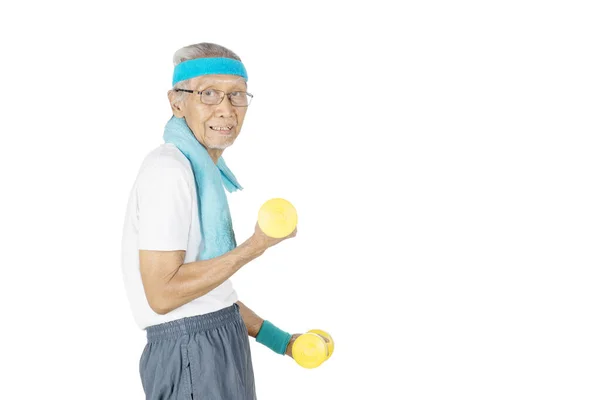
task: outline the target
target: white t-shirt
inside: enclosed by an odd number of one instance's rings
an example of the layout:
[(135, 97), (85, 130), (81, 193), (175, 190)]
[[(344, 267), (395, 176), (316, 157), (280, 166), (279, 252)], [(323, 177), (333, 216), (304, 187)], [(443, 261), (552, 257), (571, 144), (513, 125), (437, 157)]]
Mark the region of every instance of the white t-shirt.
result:
[(139, 250), (160, 250), (165, 251), (186, 250), (184, 263), (198, 261), (202, 244), (195, 181), (190, 161), (172, 144), (163, 144), (149, 154), (144, 160), (129, 196), (122, 238), (122, 269), (126, 291), (136, 323), (142, 328), (186, 317), (208, 313), (230, 306), (237, 301), (237, 295), (229, 279), (208, 293), (164, 315), (156, 314), (148, 304), (142, 283), (139, 265)]

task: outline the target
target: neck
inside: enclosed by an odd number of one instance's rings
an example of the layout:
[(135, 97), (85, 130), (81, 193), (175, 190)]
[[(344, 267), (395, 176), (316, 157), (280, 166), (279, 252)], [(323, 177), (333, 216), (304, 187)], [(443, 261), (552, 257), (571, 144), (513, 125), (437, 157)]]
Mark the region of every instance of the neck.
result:
[(208, 148), (207, 151), (210, 157), (213, 161), (216, 165), (218, 161), (224, 151), (223, 149), (216, 149)]

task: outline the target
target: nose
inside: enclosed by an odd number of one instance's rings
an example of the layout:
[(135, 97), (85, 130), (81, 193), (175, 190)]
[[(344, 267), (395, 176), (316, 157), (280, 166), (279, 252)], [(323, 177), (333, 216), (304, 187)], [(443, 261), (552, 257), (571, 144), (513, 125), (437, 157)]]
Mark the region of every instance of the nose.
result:
[(215, 115), (218, 117), (224, 117), (224, 118), (233, 116), (235, 112), (235, 108), (232, 105), (230, 101), (228, 96), (224, 96), (224, 97), (220, 104), (217, 105), (215, 111)]

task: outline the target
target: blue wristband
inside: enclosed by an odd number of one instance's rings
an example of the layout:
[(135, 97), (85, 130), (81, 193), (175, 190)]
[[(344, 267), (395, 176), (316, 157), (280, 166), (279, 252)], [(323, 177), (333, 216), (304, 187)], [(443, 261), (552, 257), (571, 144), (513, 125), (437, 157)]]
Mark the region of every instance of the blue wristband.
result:
[(256, 337), (256, 341), (266, 346), (278, 354), (285, 355), (286, 349), (288, 344), (291, 339), (292, 335), (278, 328), (271, 323), (265, 319)]

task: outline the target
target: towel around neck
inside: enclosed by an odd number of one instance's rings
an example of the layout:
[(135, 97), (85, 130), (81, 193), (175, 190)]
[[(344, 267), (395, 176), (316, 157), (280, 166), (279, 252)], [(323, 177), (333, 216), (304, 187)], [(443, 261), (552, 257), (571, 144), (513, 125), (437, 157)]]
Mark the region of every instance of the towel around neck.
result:
[(184, 119), (173, 116), (165, 126), (163, 138), (165, 142), (175, 145), (185, 156), (190, 162), (195, 179), (198, 204), (198, 211), (203, 247), (200, 252), (200, 259), (204, 260), (220, 256), (236, 247), (236, 243), (232, 225), (232, 221), (224, 188), (231, 192), (243, 189), (221, 156), (216, 163), (212, 160), (204, 146), (198, 141)]

